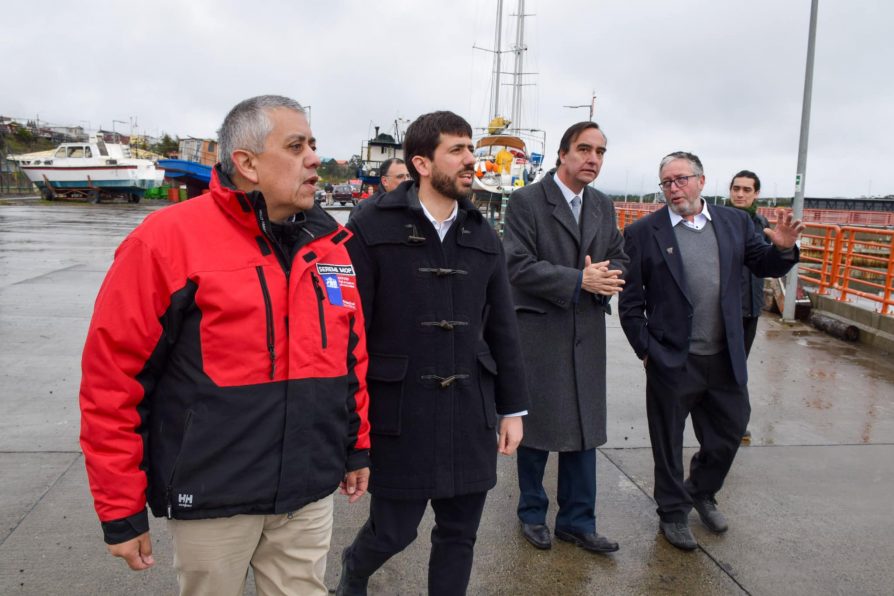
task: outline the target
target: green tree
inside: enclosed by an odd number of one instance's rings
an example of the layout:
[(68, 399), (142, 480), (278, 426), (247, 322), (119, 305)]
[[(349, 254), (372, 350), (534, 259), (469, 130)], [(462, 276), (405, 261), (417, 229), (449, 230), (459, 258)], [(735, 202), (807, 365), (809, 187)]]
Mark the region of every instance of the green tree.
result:
[(13, 134), (14, 138), (24, 145), (29, 146), (33, 144), (34, 140), (34, 134), (27, 128), (22, 127), (18, 126)]
[(150, 148), (153, 152), (162, 155), (167, 155), (171, 153), (176, 153), (179, 149), (179, 136), (176, 140), (165, 133), (164, 133), (158, 143), (153, 144)]
[(335, 159), (329, 159), (321, 163), (321, 166), (316, 170), (321, 182), (334, 184), (342, 182), (354, 177), (355, 169), (348, 165), (339, 165)]

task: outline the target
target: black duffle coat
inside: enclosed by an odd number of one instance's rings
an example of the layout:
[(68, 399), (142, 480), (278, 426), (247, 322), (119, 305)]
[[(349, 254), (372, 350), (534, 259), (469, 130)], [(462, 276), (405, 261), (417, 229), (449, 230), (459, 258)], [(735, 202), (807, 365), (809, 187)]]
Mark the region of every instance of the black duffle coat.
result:
[(489, 490), (496, 484), (497, 416), (525, 411), (528, 405), (517, 327), (501, 242), (478, 210), (467, 200), (459, 200), (457, 218), (442, 242), (420, 206), (416, 185), (407, 182), (391, 192), (372, 199), (365, 208), (354, 213), (347, 227), (355, 234), (348, 244), (366, 317), (372, 460), (370, 491), (377, 496), (399, 499), (445, 498)]

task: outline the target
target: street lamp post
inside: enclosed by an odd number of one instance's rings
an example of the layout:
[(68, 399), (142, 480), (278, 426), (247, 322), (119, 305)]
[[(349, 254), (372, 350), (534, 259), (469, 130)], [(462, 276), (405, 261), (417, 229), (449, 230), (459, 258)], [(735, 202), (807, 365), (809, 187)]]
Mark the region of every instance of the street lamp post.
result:
[(113, 118), (112, 125), (113, 131), (113, 135), (115, 139), (114, 143), (120, 143), (120, 138), (118, 133), (116, 132), (115, 127), (115, 123), (127, 124), (127, 122), (119, 120), (114, 120)]
[[(794, 219), (802, 219), (803, 210), (807, 152), (812, 94), (812, 87), (818, 0), (812, 0), (809, 27), (807, 57), (802, 109), (798, 159), (797, 164), (795, 192), (792, 205)], [(795, 319), (795, 309), (797, 296), (798, 276), (798, 265), (797, 262), (787, 275), (785, 287), (785, 298), (783, 310), (783, 320), (792, 323)]]

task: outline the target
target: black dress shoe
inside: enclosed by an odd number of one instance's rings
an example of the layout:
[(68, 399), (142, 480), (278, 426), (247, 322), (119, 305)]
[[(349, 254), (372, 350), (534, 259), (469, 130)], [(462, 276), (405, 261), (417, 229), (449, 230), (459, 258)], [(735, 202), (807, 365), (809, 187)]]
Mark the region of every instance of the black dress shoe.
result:
[(711, 531), (717, 533), (722, 533), (728, 530), (728, 524), (724, 515), (716, 509), (716, 501), (711, 497), (699, 497), (693, 496), (693, 506), (696, 510), (703, 524)]
[(341, 560), (342, 564), (340, 580), (335, 591), (336, 596), (367, 596), (368, 577), (363, 577), (355, 574), (349, 560), (352, 547), (348, 546), (342, 553)]
[(586, 533), (570, 531), (565, 531), (556, 529), (555, 534), (558, 539), (575, 544), (588, 551), (599, 553), (609, 553), (618, 551), (619, 547), (618, 543), (610, 540), (596, 533)]
[(536, 548), (544, 550), (551, 548), (552, 544), (549, 528), (544, 524), (533, 524), (521, 523), (522, 533), (525, 539)]
[(696, 549), (698, 545), (686, 522), (670, 522), (660, 521), (659, 526), (660, 531), (671, 545), (682, 550), (692, 551)]

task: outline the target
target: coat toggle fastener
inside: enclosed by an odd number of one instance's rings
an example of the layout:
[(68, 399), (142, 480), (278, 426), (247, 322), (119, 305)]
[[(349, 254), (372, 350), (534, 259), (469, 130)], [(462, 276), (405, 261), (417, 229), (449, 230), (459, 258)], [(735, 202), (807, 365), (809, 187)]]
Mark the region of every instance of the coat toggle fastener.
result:
[(423, 375), (421, 378), (424, 380), (434, 380), (439, 382), (441, 388), (447, 388), (456, 381), (469, 378), (469, 374), (455, 374), (445, 378), (437, 375)]

